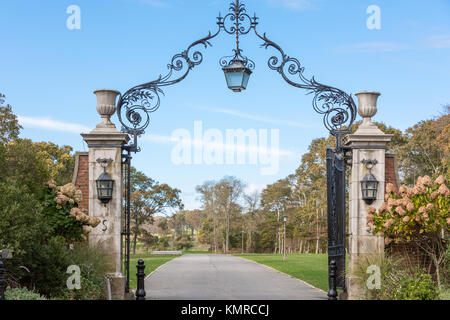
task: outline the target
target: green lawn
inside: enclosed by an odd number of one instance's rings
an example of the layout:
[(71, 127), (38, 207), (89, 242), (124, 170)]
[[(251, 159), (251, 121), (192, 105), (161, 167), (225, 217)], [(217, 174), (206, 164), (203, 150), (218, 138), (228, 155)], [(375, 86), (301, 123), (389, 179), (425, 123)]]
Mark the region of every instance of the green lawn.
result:
[(283, 261), (283, 256), (279, 254), (246, 254), (242, 255), (240, 254), (234, 256), (245, 258), (268, 266), (306, 282), (325, 291), (328, 291), (328, 258), (327, 254), (287, 254), (287, 261)]
[(130, 289), (136, 288), (137, 284), (136, 272), (137, 272), (136, 266), (139, 259), (143, 259), (145, 262), (145, 272), (146, 276), (148, 275), (160, 266), (169, 261), (180, 256), (178, 255), (152, 255), (149, 253), (145, 253), (143, 254), (138, 254), (130, 256)]

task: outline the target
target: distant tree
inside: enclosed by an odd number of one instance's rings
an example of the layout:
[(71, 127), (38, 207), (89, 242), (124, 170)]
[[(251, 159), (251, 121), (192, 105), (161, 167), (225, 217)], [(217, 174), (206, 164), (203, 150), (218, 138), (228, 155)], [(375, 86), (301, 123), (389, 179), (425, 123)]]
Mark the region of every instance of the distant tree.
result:
[(450, 162), (449, 158), (450, 144), (449, 138), (450, 128), (450, 108), (447, 106), (446, 113), (436, 119), (432, 120), (422, 121), (412, 127), (407, 129), (405, 134), (407, 139), (407, 143), (403, 144), (399, 149), (398, 153), (400, 170), (402, 174), (404, 184), (411, 186), (415, 184), (418, 177), (428, 175), (433, 178), (443, 175), (450, 180)]
[(4, 105), (6, 96), (0, 92), (0, 143), (6, 143), (18, 139), (20, 131), (23, 128), (19, 124), (17, 116), (12, 112), (12, 107), (8, 104)]
[(40, 157), (44, 158), (48, 167), (48, 170), (52, 179), (59, 185), (64, 185), (72, 181), (73, 174), (75, 161), (75, 157), (71, 153), (74, 149), (70, 146), (66, 145), (61, 147), (51, 142), (40, 142), (36, 143), (33, 143)]

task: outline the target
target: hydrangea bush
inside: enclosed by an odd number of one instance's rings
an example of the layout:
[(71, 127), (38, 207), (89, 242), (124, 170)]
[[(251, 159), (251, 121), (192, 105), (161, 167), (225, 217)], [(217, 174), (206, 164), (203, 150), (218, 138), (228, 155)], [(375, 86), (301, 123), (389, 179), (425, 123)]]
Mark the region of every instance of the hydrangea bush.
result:
[(48, 188), (43, 200), (43, 204), (44, 208), (43, 213), (47, 219), (52, 231), (56, 235), (61, 236), (70, 242), (86, 240), (89, 233), (94, 228), (101, 222), (98, 218), (89, 216), (87, 210), (79, 208), (77, 204), (81, 203), (82, 197), (81, 190), (77, 189), (72, 183), (67, 184), (63, 186), (57, 186), (55, 182), (52, 180), (47, 183)]
[(446, 184), (444, 176), (439, 176), (434, 182), (429, 176), (419, 177), (415, 186), (411, 188), (402, 186), (398, 189), (392, 184), (387, 184), (386, 189), (385, 200), (381, 206), (377, 209), (373, 207), (367, 207), (367, 224), (370, 231), (374, 234), (383, 233), (385, 238), (385, 244), (404, 242), (408, 243), (413, 242), (425, 252), (431, 259), (436, 269), (436, 276), (439, 287), (441, 286), (440, 275), (440, 270), (445, 254), (445, 241), (444, 237), (448, 232), (450, 224), (450, 215), (449, 211), (450, 197), (450, 191)]
[(392, 184), (387, 184), (386, 189), (385, 202), (377, 209), (370, 207), (367, 208), (367, 224), (373, 234), (384, 233), (385, 237), (385, 243), (404, 241), (410, 242), (412, 237), (425, 233), (438, 232), (444, 228), (448, 230), (450, 223), (449, 205), (450, 203), (450, 191), (446, 185), (444, 177), (440, 176), (434, 181), (428, 176), (418, 178), (417, 184), (413, 188), (409, 188), (402, 186), (398, 189)]

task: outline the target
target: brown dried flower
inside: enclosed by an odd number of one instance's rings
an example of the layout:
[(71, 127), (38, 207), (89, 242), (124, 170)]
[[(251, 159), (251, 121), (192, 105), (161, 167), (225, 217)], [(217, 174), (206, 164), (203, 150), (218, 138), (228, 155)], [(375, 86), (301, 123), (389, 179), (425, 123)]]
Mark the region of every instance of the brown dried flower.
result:
[(437, 185), (441, 185), (445, 183), (445, 177), (442, 175), (440, 176), (436, 179), (434, 183)]
[(388, 183), (386, 186), (386, 193), (390, 194), (391, 193), (397, 194), (398, 192), (398, 191), (395, 185), (391, 183)]
[(399, 206), (395, 209), (395, 213), (396, 211), (400, 216), (404, 216), (406, 213), (406, 211), (402, 208), (404, 207)]
[(425, 185), (426, 186), (431, 186), (432, 184), (432, 179), (427, 175), (425, 176), (421, 179), (421, 184)]
[(52, 179), (50, 180), (45, 184), (50, 188), (53, 189), (55, 189), (57, 188), (56, 182)]
[(368, 214), (372, 214), (376, 212), (376, 209), (374, 207), (370, 206), (369, 205), (366, 209), (366, 210)]
[(406, 208), (409, 212), (410, 211), (414, 210), (414, 206), (413, 203), (409, 202), (406, 206)]
[(445, 184), (442, 184), (438, 190), (438, 193), (442, 195), (450, 194), (450, 190), (448, 188)]
[(402, 185), (399, 189), (400, 194), (404, 195), (405, 194), (407, 193), (407, 188), (406, 187)]

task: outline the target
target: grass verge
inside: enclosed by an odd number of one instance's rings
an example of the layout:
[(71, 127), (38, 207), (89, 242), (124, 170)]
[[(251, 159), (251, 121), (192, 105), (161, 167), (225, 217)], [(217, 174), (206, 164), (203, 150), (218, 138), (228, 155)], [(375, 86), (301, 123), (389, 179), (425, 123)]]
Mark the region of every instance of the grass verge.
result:
[(137, 280), (136, 273), (137, 271), (136, 266), (139, 259), (143, 259), (145, 263), (145, 271), (146, 277), (160, 266), (173, 259), (180, 256), (178, 255), (153, 255), (145, 253), (146, 254), (138, 254), (130, 256), (130, 289), (135, 289), (137, 285)]
[(283, 261), (283, 256), (279, 254), (237, 254), (236, 256), (248, 259), (270, 267), (294, 277), (302, 280), (312, 285), (325, 291), (328, 291), (328, 258), (327, 254), (287, 254), (287, 261)]

